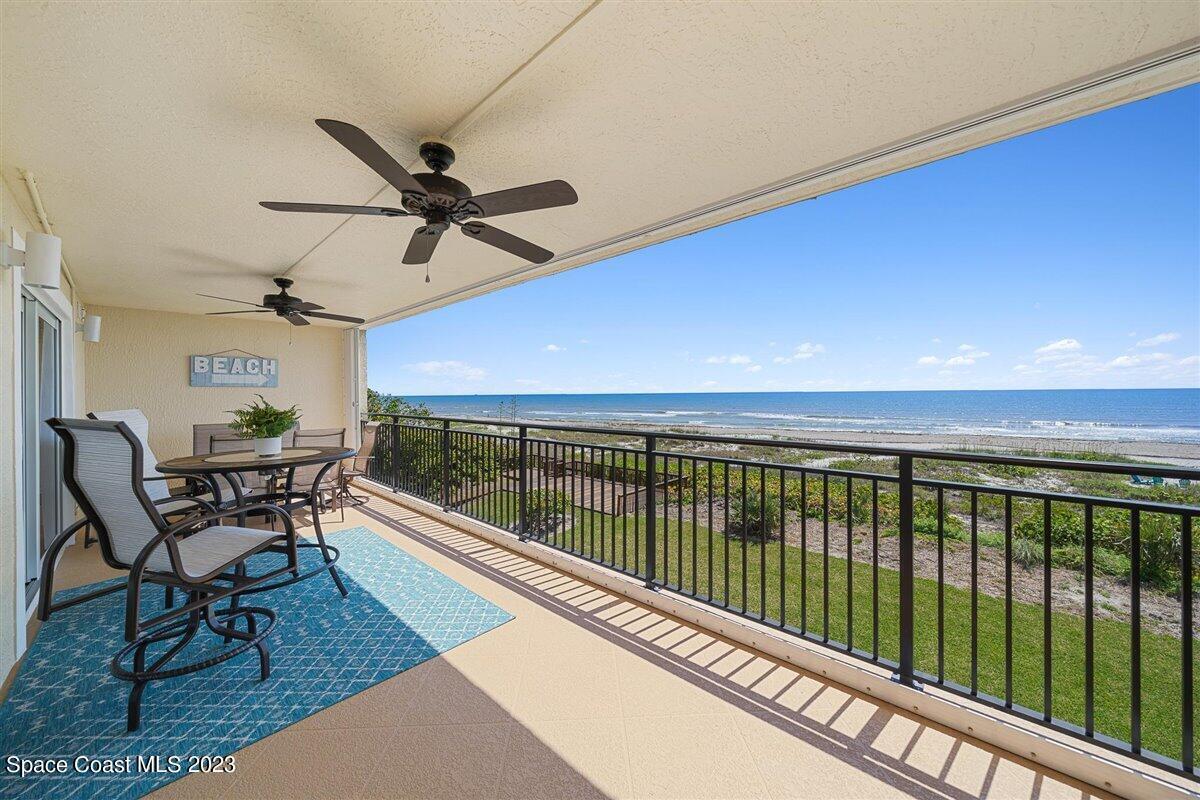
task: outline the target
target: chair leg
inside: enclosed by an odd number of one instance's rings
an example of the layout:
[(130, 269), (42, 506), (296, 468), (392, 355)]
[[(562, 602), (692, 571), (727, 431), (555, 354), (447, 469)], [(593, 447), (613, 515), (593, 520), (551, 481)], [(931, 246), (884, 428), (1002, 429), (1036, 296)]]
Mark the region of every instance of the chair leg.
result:
[(146, 685), (145, 681), (135, 681), (129, 697), (127, 708), (127, 731), (132, 733), (138, 730), (140, 726), (140, 716), (141, 698)]
[[(234, 594), (230, 599), (229, 613), (231, 613), (237, 610), (240, 605), (240, 594)], [(240, 576), (246, 576), (246, 567), (244, 561), (235, 566), (235, 575)], [(228, 627), (232, 629), (236, 629), (236, 618), (229, 620)], [(225, 635), (223, 642), (227, 645), (232, 642), (232, 635)]]

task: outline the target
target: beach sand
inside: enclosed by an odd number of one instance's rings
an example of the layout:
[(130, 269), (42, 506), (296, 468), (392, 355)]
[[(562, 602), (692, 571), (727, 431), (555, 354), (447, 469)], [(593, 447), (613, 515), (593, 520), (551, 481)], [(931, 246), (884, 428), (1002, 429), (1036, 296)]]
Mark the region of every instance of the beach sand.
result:
[(1070, 454), (1081, 453), (1099, 453), (1176, 466), (1200, 467), (1200, 444), (1147, 441), (1135, 441), (962, 434), (915, 434), (888, 432), (839, 431), (783, 428), (775, 427), (770, 428), (637, 425), (612, 424), (592, 423), (592, 427), (609, 427), (630, 430), (634, 429), (658, 432), (667, 441), (671, 432), (769, 440), (782, 440), (821, 443), (831, 443), (937, 451), (971, 451), (984, 450), (1006, 452)]

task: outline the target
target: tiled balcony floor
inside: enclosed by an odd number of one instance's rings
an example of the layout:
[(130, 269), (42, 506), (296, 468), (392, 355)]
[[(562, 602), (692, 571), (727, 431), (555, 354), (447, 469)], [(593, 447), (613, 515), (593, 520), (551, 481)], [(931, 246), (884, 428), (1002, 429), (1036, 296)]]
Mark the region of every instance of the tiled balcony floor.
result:
[[(154, 798), (618, 798), (1035, 798), (1042, 800), (1103, 796), (1089, 787), (728, 642), (387, 501), (375, 498), (368, 507), (328, 516), (326, 531), (364, 525), (515, 615), (515, 620), (240, 751), (235, 775), (193, 775), (158, 790)], [(63, 587), (108, 577), (96, 550), (75, 546), (65, 556), (58, 575)]]

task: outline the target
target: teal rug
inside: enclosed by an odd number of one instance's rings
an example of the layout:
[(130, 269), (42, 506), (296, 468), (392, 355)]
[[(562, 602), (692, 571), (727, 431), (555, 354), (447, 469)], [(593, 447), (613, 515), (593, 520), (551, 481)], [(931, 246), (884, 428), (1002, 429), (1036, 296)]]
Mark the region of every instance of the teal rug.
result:
[[(209, 670), (148, 685), (142, 700), (142, 729), (132, 734), (125, 731), (125, 708), (130, 685), (111, 676), (108, 661), (122, 645), (123, 591), (57, 612), (39, 631), (0, 710), (0, 798), (135, 798), (187, 774), (190, 757), (227, 755), (511, 620), (511, 615), (363, 527), (331, 535), (330, 542), (341, 549), (339, 568), (350, 594), (344, 600), (326, 574), (247, 600), (275, 610), (279, 622), (268, 641), (273, 672), (266, 683), (258, 681), (258, 658), (253, 650)], [(66, 759), (65, 774), (20, 776), (20, 759)], [(187, 659), (222, 646), (218, 637), (200, 635), (179, 657)], [(163, 607), (162, 589), (150, 587), (146, 609)], [(102, 584), (59, 592), (61, 600)], [(302, 561), (318, 558), (314, 548), (301, 550)], [(272, 553), (254, 559), (277, 559)]]

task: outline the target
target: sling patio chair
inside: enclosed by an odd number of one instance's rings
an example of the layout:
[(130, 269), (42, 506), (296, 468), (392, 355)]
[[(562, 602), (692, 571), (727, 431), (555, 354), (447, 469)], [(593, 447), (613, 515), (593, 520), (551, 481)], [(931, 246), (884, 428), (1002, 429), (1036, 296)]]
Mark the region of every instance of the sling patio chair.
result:
[[(298, 448), (309, 447), (344, 447), (346, 428), (328, 428), (324, 429), (295, 430), (294, 446)], [(331, 469), (327, 471), (318, 489), (318, 496), (322, 510), (330, 508), (336, 496), (340, 470), (340, 463), (337, 470)], [(296, 468), (292, 483), (292, 491), (310, 494), (314, 481), (325, 465), (314, 465)]]
[[(256, 647), (262, 681), (270, 674), (269, 652), (264, 642), (275, 626), (275, 612), (263, 607), (238, 605), (242, 593), (266, 590), (268, 582), (287, 573), (299, 575), (296, 534), (289, 514), (266, 504), (216, 510), (212, 504), (200, 501), (207, 509), (170, 525), (148, 494), (144, 480), (144, 451), (137, 436), (126, 423), (87, 419), (54, 419), (47, 422), (64, 443), (64, 483), (95, 528), (104, 561), (112, 568), (129, 571), (125, 588), (124, 647), (113, 656), (109, 669), (115, 677), (133, 683), (127, 706), (127, 729), (138, 730), (142, 693), (149, 682), (193, 673), (224, 662)], [(215, 653), (207, 648), (201, 660), (178, 666), (171, 663), (204, 627), (232, 644)], [(249, 511), (277, 515), (285, 528), (281, 533), (220, 524), (221, 520)], [(168, 593), (165, 609), (142, 619), (142, 589), (148, 583), (163, 585)], [(285, 564), (258, 574), (249, 574), (246, 563), (251, 556), (268, 551), (285, 555)], [(53, 595), (52, 568), (43, 567), (42, 604), (47, 607)], [(50, 546), (55, 553), (74, 531), (68, 527)], [(163, 653), (154, 653), (148, 667), (148, 648), (174, 640)], [(174, 590), (182, 591), (187, 601), (176, 608), (169, 597)], [(53, 555), (48, 551), (45, 564), (53, 564)], [(246, 631), (238, 630), (239, 620), (245, 620)], [(222, 601), (230, 601), (225, 609), (214, 607)]]
[[(88, 418), (116, 422), (125, 422), (141, 443), (144, 455), (143, 474), (142, 480), (148, 495), (164, 516), (172, 516), (197, 510), (198, 505), (193, 498), (199, 498), (212, 502), (212, 487), (199, 478), (183, 477), (187, 485), (183, 494), (172, 494), (167, 484), (169, 477), (158, 473), (154, 468), (158, 461), (149, 444), (149, 421), (140, 409), (124, 409), (120, 410), (89, 412)], [(84, 549), (95, 543), (92, 533), (92, 526), (84, 523)]]
[(378, 436), (380, 422), (366, 422), (363, 426), (361, 442), (358, 452), (350, 461), (350, 466), (343, 466), (338, 477), (337, 491), (335, 499), (344, 519), (344, 509), (345, 505), (358, 506), (368, 503), (369, 498), (363, 495), (354, 495), (351, 490), (352, 481), (358, 477), (366, 477), (369, 463), (374, 458), (373, 453)]

